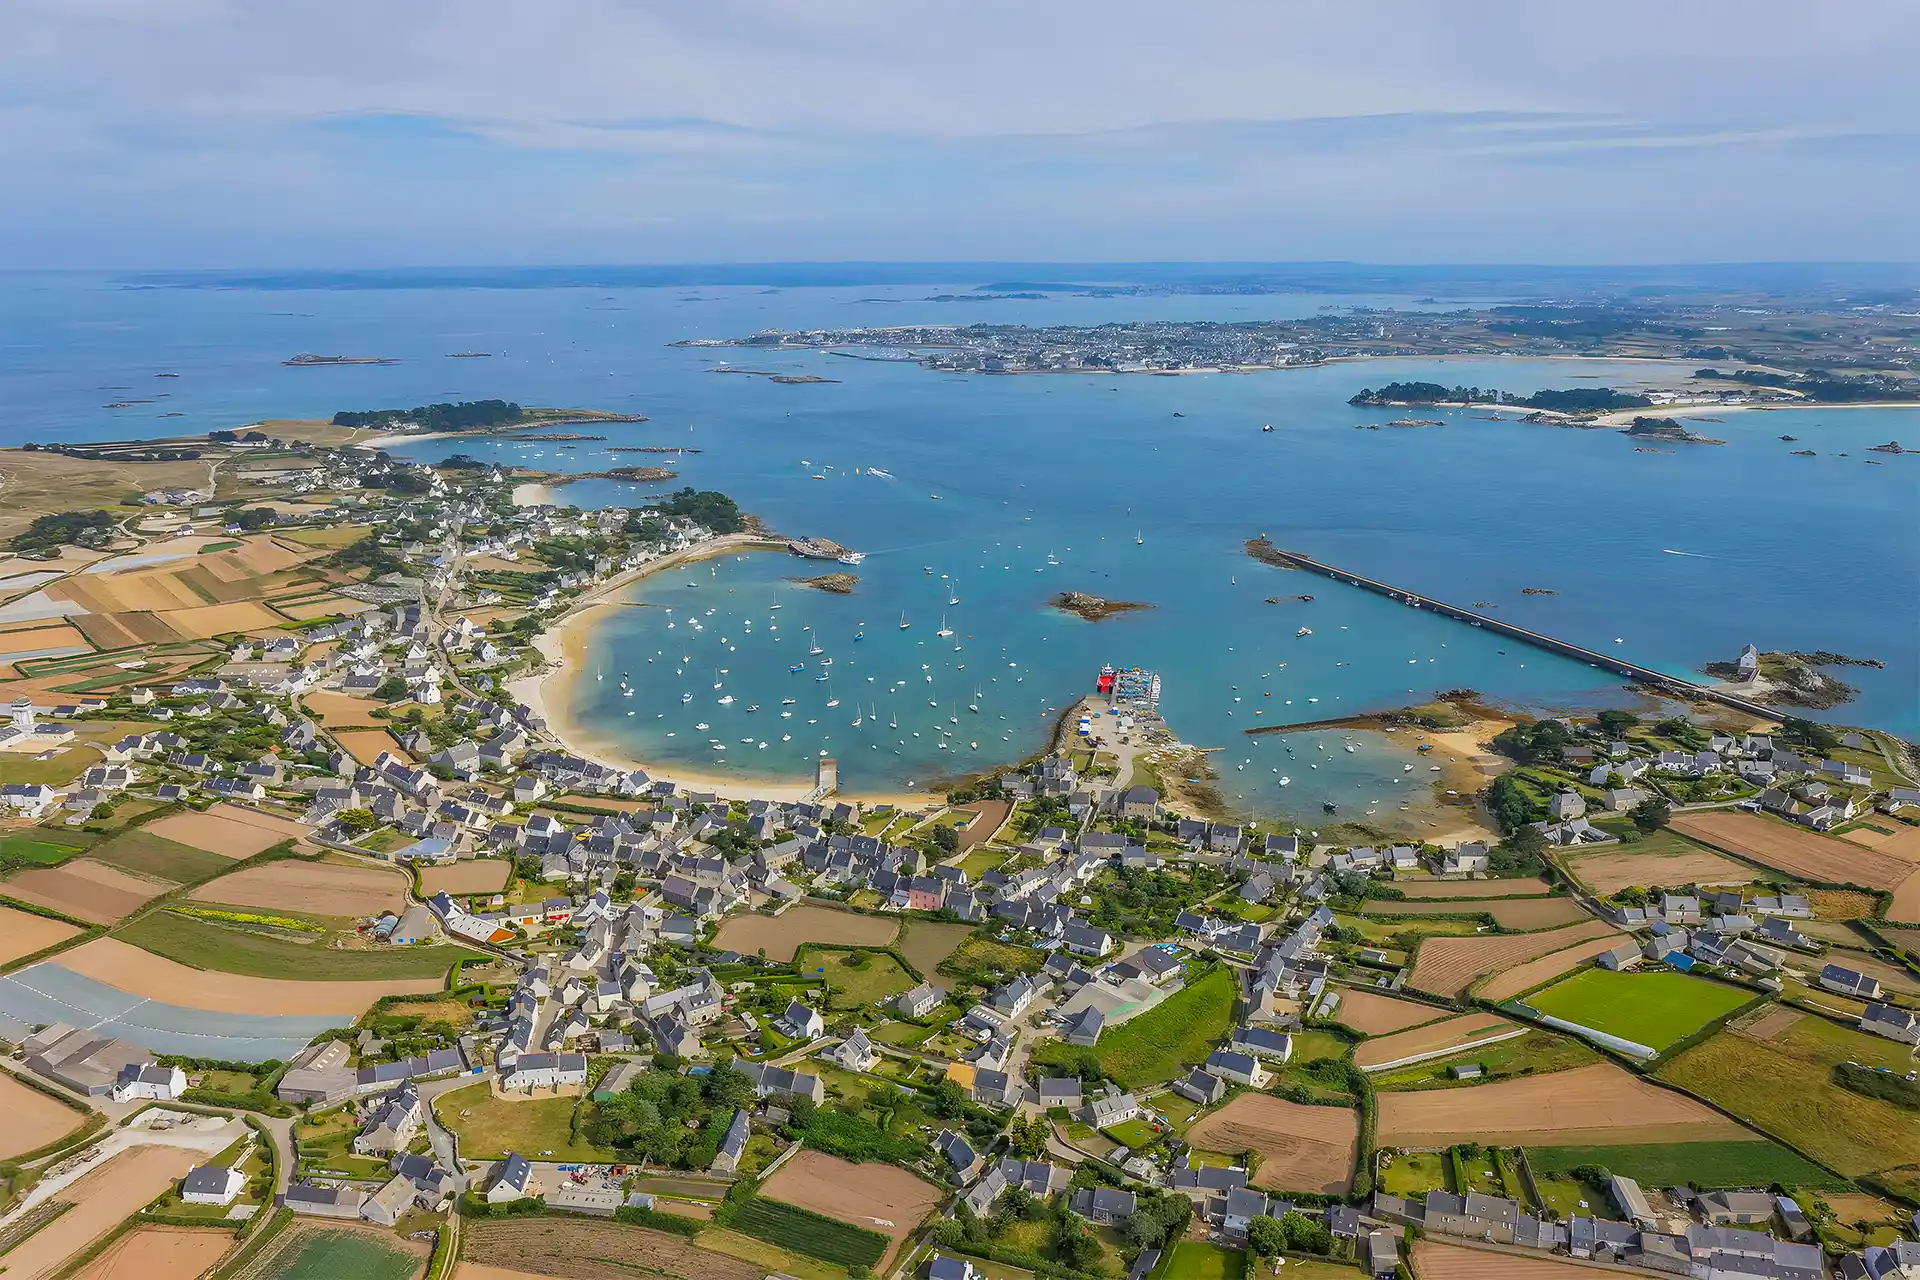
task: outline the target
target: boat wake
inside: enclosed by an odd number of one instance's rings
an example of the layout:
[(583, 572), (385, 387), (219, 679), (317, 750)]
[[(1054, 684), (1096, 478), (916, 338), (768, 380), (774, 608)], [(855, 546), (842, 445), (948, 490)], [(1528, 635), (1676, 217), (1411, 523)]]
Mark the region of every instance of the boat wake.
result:
[(1680, 550), (1662, 548), (1663, 554), (1667, 554), (1695, 558), (1714, 558), (1703, 553), (1696, 553)]

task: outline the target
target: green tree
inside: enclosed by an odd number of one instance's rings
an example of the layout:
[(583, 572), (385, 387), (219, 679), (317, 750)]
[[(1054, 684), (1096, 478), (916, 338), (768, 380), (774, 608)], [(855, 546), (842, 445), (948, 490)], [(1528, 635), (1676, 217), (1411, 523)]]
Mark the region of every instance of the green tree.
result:
[(1840, 736), (1826, 725), (1800, 717), (1784, 717), (1778, 734), (1789, 742), (1813, 750), (1825, 752), (1831, 751), (1840, 745)]
[(1623, 710), (1607, 709), (1599, 712), (1596, 716), (1596, 723), (1599, 729), (1611, 739), (1618, 739), (1624, 736), (1627, 730), (1637, 725), (1641, 721), (1637, 715)]
[(1631, 817), (1635, 827), (1644, 832), (1651, 832), (1667, 826), (1671, 819), (1671, 808), (1664, 798), (1656, 795), (1648, 797), (1632, 808)]
[(407, 685), (398, 676), (390, 676), (381, 682), (376, 688), (373, 695), (376, 700), (389, 703), (397, 701), (407, 696)]
[(1287, 1236), (1281, 1222), (1270, 1217), (1260, 1216), (1251, 1221), (1248, 1228), (1248, 1248), (1257, 1256), (1270, 1258), (1278, 1255), (1286, 1246)]
[(958, 851), (960, 841), (957, 829), (951, 826), (941, 825), (935, 828), (932, 835), (932, 843), (943, 853), (949, 855)]
[(381, 825), (379, 818), (370, 809), (356, 808), (344, 811), (337, 816), (336, 822), (347, 833), (353, 835), (365, 834)]

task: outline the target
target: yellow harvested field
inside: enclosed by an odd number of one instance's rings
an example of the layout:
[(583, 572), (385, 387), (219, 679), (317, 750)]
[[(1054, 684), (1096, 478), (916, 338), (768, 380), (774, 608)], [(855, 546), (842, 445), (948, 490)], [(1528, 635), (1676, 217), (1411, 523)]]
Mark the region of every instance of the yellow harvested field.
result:
[(273, 606), (281, 613), (294, 620), (304, 621), (337, 615), (349, 615), (367, 611), (371, 606), (345, 597), (330, 595), (293, 603)]
[(169, 882), (136, 876), (81, 856), (55, 868), (27, 870), (0, 883), (0, 888), (9, 896), (97, 924), (115, 923), (174, 886)]
[(1486, 880), (1396, 880), (1393, 885), (1411, 899), (1487, 898), (1546, 895), (1551, 887), (1535, 877)]
[(1464, 993), (1480, 977), (1588, 939), (1615, 933), (1610, 925), (1591, 919), (1562, 928), (1527, 934), (1473, 936), (1432, 936), (1422, 940), (1409, 981), (1410, 986), (1434, 994), (1453, 997)]
[(1870, 889), (1898, 889), (1920, 869), (1914, 860), (1882, 849), (1873, 850), (1758, 815), (1720, 811), (1678, 814), (1670, 825), (1674, 831), (1764, 866), (1815, 881), (1858, 885)]
[(203, 813), (186, 812), (171, 814), (146, 825), (145, 830), (167, 839), (231, 858), (247, 858), (287, 839), (298, 839), (307, 834), (308, 828), (294, 821), (229, 804), (218, 804)]
[(259, 603), (244, 602), (187, 608), (158, 612), (156, 616), (183, 637), (199, 639), (232, 633), (276, 628), (284, 619)]
[(1341, 999), (1334, 1015), (1336, 1021), (1370, 1036), (1383, 1036), (1447, 1016), (1447, 1011), (1411, 1001), (1360, 990), (1342, 988), (1339, 992)]
[(302, 911), (310, 914), (356, 918), (405, 909), (408, 877), (399, 870), (285, 859), (235, 871), (198, 887), (191, 896), (196, 900), (233, 906)]
[(71, 625), (60, 624), (27, 630), (11, 630), (0, 634), (0, 657), (63, 648), (85, 649), (89, 647), (85, 637)]
[(372, 765), (382, 752), (388, 752), (401, 761), (411, 762), (412, 758), (385, 729), (355, 729), (342, 731), (335, 730), (333, 735), (342, 748), (363, 765)]
[(1188, 1141), (1204, 1150), (1235, 1154), (1251, 1150), (1260, 1156), (1253, 1182), (1263, 1188), (1342, 1195), (1350, 1185), (1359, 1131), (1357, 1112), (1347, 1107), (1300, 1105), (1266, 1094), (1244, 1093), (1189, 1128)]
[(1748, 1138), (1751, 1134), (1733, 1121), (1676, 1092), (1656, 1087), (1609, 1062), (1543, 1076), (1523, 1077), (1469, 1087), (1378, 1094), (1378, 1141), (1383, 1145), (1436, 1149), (1464, 1141), (1513, 1145), (1593, 1145)]
[(1594, 1267), (1563, 1260), (1531, 1250), (1521, 1253), (1499, 1252), (1438, 1243), (1430, 1238), (1414, 1241), (1412, 1248), (1413, 1269), (1421, 1280), (1576, 1280), (1580, 1277), (1593, 1277), (1596, 1273)]
[(443, 891), (452, 894), (491, 893), (503, 890), (512, 866), (507, 859), (477, 859), (421, 869), (420, 875), (422, 894), (429, 895)]
[(1364, 908), (1368, 916), (1425, 916), (1484, 913), (1504, 928), (1520, 930), (1543, 929), (1585, 918), (1587, 914), (1571, 897), (1543, 898), (1426, 900), (1422, 901), (1369, 901)]
[(353, 697), (342, 693), (310, 693), (301, 700), (306, 710), (328, 728), (382, 727), (387, 722), (373, 717), (371, 713), (383, 705), (373, 700)]
[(1614, 935), (1609, 935), (1559, 950), (1515, 966), (1492, 976), (1481, 987), (1478, 994), (1489, 1001), (1503, 1001), (1571, 971), (1612, 947), (1618, 940)]
[(0, 1072), (0, 1115), (6, 1116), (6, 1124), (0, 1131), (0, 1160), (8, 1160), (52, 1143), (79, 1128), (85, 1120), (81, 1113), (23, 1083), (8, 1072)]
[(1887, 911), (1887, 920), (1907, 922), (1920, 922), (1920, 870), (1915, 872), (1894, 889)]
[(7, 964), (74, 936), (82, 931), (72, 924), (6, 906), (0, 906), (0, 964)]
[(764, 947), (767, 958), (783, 963), (791, 961), (798, 946), (808, 943), (878, 946), (892, 941), (898, 925), (894, 920), (809, 905), (791, 907), (777, 917), (754, 914), (735, 916), (722, 923), (714, 940), (714, 946), (752, 955)]
[(5, 1254), (6, 1280), (34, 1280), (53, 1275), (78, 1254), (172, 1184), (197, 1162), (201, 1152), (176, 1147), (144, 1145), (122, 1151), (60, 1192), (57, 1198), (72, 1202), (74, 1206)]
[(1492, 1014), (1480, 1012), (1465, 1014), (1418, 1028), (1364, 1041), (1355, 1051), (1354, 1063), (1364, 1069), (1380, 1068), (1419, 1055), (1468, 1046), (1497, 1037), (1501, 1032), (1514, 1030), (1516, 1024)]
[(237, 1242), (233, 1232), (216, 1228), (198, 1229), (143, 1225), (115, 1242), (77, 1274), (74, 1280), (192, 1280), (205, 1275)]
[(546, 1275), (470, 1262), (462, 1261), (455, 1272), (454, 1280), (561, 1280), (561, 1278)]
[(1567, 861), (1567, 869), (1595, 894), (1610, 895), (1632, 886), (1665, 885), (1740, 885), (1752, 882), (1753, 869), (1713, 851), (1701, 849), (1681, 854), (1637, 853), (1629, 845), (1574, 856)]
[(57, 957), (60, 966), (139, 997), (211, 1011), (246, 1014), (302, 1014), (358, 1017), (379, 997), (391, 994), (429, 994), (445, 988), (440, 978), (366, 981), (293, 981), (258, 978), (191, 968), (108, 937), (96, 939)]

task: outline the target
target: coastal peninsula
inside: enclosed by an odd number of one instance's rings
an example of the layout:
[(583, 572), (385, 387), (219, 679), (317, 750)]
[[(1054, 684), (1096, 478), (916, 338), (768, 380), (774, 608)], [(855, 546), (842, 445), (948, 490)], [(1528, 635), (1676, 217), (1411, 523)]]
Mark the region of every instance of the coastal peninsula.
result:
[(1810, 652), (1774, 651), (1744, 654), (1739, 662), (1710, 661), (1701, 670), (1747, 695), (1770, 704), (1809, 709), (1828, 709), (1846, 704), (1858, 695), (1859, 689), (1822, 668), (1843, 667), (1884, 668), (1884, 662), (1871, 658), (1859, 658), (1823, 650)]
[(1057, 594), (1051, 601), (1054, 607), (1090, 622), (1097, 622), (1126, 613), (1151, 609), (1156, 607), (1149, 603), (1106, 599), (1092, 594), (1069, 590)]

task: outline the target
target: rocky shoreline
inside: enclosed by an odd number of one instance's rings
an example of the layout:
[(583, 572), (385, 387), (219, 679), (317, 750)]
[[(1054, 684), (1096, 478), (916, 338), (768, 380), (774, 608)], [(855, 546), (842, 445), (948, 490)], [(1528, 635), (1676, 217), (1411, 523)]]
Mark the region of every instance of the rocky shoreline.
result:
[(857, 575), (836, 572), (812, 577), (790, 577), (788, 581), (828, 593), (845, 595), (852, 594), (858, 583)]

